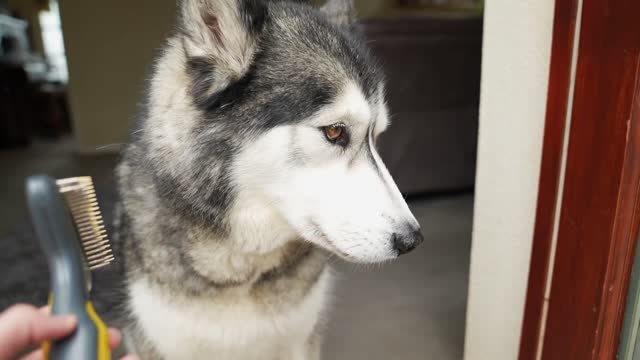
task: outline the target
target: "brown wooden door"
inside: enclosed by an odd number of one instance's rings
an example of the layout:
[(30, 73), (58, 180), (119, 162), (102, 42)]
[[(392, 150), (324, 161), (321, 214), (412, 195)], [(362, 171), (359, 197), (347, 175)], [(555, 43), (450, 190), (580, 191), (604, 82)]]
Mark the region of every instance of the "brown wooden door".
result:
[[(543, 359), (616, 359), (640, 217), (640, 23), (640, 0), (586, 0), (582, 2), (557, 0), (550, 79), (550, 85), (537, 214), (528, 290), (519, 359), (535, 359), (539, 350)], [(577, 52), (572, 51), (574, 29), (581, 14)], [(569, 131), (564, 164), (564, 182), (560, 183), (563, 161), (564, 131)], [(576, 61), (575, 80), (571, 79), (572, 62)], [(573, 102), (569, 104), (571, 84), (574, 86)], [(571, 114), (569, 128), (565, 129), (567, 112)], [(555, 215), (559, 210), (559, 220), (556, 227)], [(545, 292), (550, 280), (550, 294)]]

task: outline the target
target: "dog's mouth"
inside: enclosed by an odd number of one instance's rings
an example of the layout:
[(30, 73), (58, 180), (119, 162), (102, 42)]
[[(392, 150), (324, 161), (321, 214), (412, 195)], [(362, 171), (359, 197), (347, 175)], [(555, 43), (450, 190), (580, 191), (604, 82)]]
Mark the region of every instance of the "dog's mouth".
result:
[[(357, 241), (350, 240), (346, 250), (338, 245), (337, 239), (330, 237), (324, 232), (319, 224), (312, 220), (307, 221), (308, 228), (306, 240), (315, 244), (344, 260), (353, 263), (378, 263), (392, 260), (398, 257), (399, 253), (391, 249), (388, 251), (367, 251), (366, 246), (373, 246), (373, 243), (360, 243)], [(349, 252), (354, 249), (355, 254)]]
[(322, 242), (327, 244), (327, 250), (328, 250), (337, 255), (345, 260), (353, 262), (353, 261), (357, 261), (359, 260), (355, 257), (339, 249), (333, 242), (329, 237), (325, 236), (321, 238)]
[(337, 255), (345, 260), (353, 262), (358, 260), (355, 256), (351, 255), (340, 249), (336, 245), (326, 233), (322, 229), (318, 223), (313, 220), (309, 220), (308, 222), (313, 234), (314, 240), (313, 242), (323, 247), (332, 253)]

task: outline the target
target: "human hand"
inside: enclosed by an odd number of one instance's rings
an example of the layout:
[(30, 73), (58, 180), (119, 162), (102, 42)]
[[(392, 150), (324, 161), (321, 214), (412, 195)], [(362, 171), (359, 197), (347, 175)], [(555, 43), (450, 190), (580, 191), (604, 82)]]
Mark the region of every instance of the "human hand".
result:
[[(77, 320), (73, 315), (63, 316), (51, 316), (48, 307), (38, 309), (30, 305), (19, 304), (11, 307), (0, 314), (0, 360), (11, 360), (30, 347), (38, 345), (45, 341), (53, 341), (61, 339), (73, 333), (77, 326)], [(119, 331), (115, 329), (109, 329), (109, 342), (112, 350), (119, 346), (122, 337)], [(40, 348), (24, 356), (21, 360), (37, 360), (44, 359), (44, 354)], [(129, 355), (121, 360), (138, 360), (137, 356)]]

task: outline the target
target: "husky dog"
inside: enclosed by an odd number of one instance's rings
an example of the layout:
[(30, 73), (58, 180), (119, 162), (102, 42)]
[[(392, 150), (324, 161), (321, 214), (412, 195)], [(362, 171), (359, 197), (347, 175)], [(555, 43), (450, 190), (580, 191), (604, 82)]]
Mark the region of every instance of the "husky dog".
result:
[(268, 360), (319, 359), (321, 320), (331, 286), (331, 274), (325, 263), (329, 253), (353, 262), (379, 262), (393, 259), (415, 248), (422, 240), (417, 223), (375, 149), (376, 140), (388, 125), (383, 78), (353, 23), (353, 5), (347, 0), (331, 0), (319, 10), (301, 1), (255, 0), (184, 0), (179, 3), (178, 28), (166, 43), (152, 73), (145, 109), (118, 168), (121, 201), (120, 232), (124, 247), (128, 319), (125, 331), (131, 349), (145, 359), (255, 359)]

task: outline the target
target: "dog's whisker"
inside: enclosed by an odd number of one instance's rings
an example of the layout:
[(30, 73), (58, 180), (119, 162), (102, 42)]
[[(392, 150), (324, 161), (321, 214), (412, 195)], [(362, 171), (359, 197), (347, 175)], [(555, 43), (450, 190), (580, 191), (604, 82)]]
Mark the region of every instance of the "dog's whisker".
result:
[(117, 149), (127, 144), (123, 143), (111, 143), (113, 144), (108, 144), (101, 146), (95, 148), (96, 151), (101, 151), (111, 149), (109, 148)]

